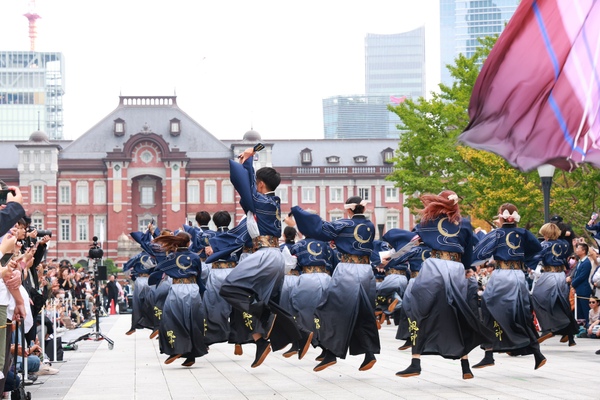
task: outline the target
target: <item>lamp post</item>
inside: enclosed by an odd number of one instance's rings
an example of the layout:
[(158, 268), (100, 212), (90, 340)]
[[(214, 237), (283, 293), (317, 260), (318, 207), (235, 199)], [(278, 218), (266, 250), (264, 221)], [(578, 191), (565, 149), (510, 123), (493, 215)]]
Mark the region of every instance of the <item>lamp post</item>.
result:
[(379, 241), (383, 235), (385, 224), (385, 216), (386, 210), (387, 208), (383, 206), (376, 206), (374, 209), (377, 226), (379, 235)]
[(550, 209), (549, 205), (550, 201), (550, 191), (552, 183), (553, 176), (555, 171), (555, 167), (553, 165), (545, 164), (538, 167), (538, 173), (540, 177), (542, 185), (543, 196), (544, 204), (544, 222), (548, 223), (550, 219)]

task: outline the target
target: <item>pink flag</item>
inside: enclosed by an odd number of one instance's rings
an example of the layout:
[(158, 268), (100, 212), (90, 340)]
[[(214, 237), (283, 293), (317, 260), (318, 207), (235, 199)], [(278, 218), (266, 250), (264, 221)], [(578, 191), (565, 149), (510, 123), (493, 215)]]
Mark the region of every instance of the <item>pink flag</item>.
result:
[(467, 145), (496, 153), (521, 170), (528, 171), (546, 163), (569, 170), (581, 162), (588, 162), (600, 168), (600, 127), (598, 119), (600, 88), (598, 61), (600, 53), (600, 2), (592, 0), (523, 0), (485, 62), (473, 90), (469, 108), (470, 123), (458, 139)]

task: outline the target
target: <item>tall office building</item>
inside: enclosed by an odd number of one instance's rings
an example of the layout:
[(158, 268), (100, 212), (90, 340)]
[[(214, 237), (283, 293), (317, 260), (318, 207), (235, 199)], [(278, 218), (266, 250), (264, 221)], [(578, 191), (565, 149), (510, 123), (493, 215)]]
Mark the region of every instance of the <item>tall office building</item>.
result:
[(0, 51), (0, 140), (27, 140), (34, 131), (41, 130), (45, 132), (50, 139), (63, 139), (63, 96), (65, 91), (64, 70), (64, 60), (62, 53), (52, 52), (18, 51)]
[(399, 134), (397, 127), (400, 121), (397, 115), (387, 109), (388, 105), (397, 105), (406, 98), (415, 98), (425, 95), (425, 28), (421, 27), (408, 32), (396, 34), (367, 34), (365, 41), (365, 95), (335, 96), (323, 100), (324, 132), (326, 139), (349, 138), (398, 138)]
[(446, 67), (447, 64), (454, 64), (454, 59), (461, 53), (467, 56), (472, 56), (479, 44), (478, 39), (492, 35), (499, 35), (516, 10), (519, 0), (480, 0), (476, 1), (454, 0), (440, 0), (440, 32), (441, 64), (441, 82), (448, 85), (452, 83), (452, 79)]
[(425, 28), (423, 26), (411, 31), (397, 34), (367, 34), (365, 41), (365, 91), (367, 95), (384, 95), (400, 97), (405, 96), (415, 98), (425, 95)]

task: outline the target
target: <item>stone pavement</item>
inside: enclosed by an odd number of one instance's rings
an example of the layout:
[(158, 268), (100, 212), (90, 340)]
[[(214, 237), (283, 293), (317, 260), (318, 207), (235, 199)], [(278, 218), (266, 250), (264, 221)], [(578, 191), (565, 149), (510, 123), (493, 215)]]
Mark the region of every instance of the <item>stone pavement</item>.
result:
[[(574, 348), (560, 342), (558, 338), (552, 338), (540, 345), (548, 361), (539, 371), (534, 371), (534, 357), (511, 357), (504, 354), (495, 355), (496, 363), (494, 367), (474, 371), (475, 379), (462, 380), (459, 361), (449, 360), (434, 356), (423, 356), (421, 376), (409, 378), (399, 378), (394, 375), (396, 371), (404, 369), (410, 362), (410, 351), (397, 351), (400, 342), (394, 340), (395, 329), (393, 325), (383, 326), (380, 332), (382, 351), (374, 368), (365, 372), (357, 371), (363, 357), (350, 357), (319, 373), (312, 372), (319, 350), (311, 349), (303, 360), (282, 358), (281, 352), (271, 353), (261, 367), (254, 369), (250, 368), (255, 349), (255, 345), (245, 345), (243, 356), (233, 356), (233, 345), (221, 344), (212, 346), (208, 355), (199, 359), (192, 368), (181, 367), (179, 360), (168, 366), (162, 363), (167, 358), (158, 351), (158, 341), (148, 339), (149, 330), (139, 331), (130, 336), (124, 335), (130, 325), (130, 314), (101, 318), (101, 331), (115, 342), (114, 350), (109, 350), (106, 341), (80, 341), (78, 350), (64, 352), (66, 362), (52, 364), (61, 371), (57, 375), (42, 376), (37, 380), (45, 383), (26, 387), (35, 400), (58, 399), (76, 400), (95, 399), (125, 400), (200, 399), (379, 399), (587, 399), (600, 399), (600, 390), (597, 383), (600, 356), (593, 353), (600, 348), (600, 340), (578, 339)], [(471, 364), (477, 363), (484, 354), (479, 348), (471, 354)]]

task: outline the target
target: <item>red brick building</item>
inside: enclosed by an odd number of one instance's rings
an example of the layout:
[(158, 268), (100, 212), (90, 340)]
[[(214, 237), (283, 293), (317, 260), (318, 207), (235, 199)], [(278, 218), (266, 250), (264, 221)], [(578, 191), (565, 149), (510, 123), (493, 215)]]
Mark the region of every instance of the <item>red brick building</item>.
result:
[(244, 149), (261, 141), (267, 147), (255, 157), (255, 167), (273, 166), (282, 174), (282, 182), (277, 192), (282, 201), (282, 213), (286, 213), (294, 204), (313, 211), (329, 221), (344, 216), (343, 204), (348, 196), (359, 195), (369, 200), (370, 218), (383, 230), (395, 227), (411, 229), (414, 221), (403, 206), (403, 195), (385, 178), (392, 170), (391, 160), (397, 146), (396, 141), (387, 139), (317, 140), (263, 140), (257, 132), (249, 131), (238, 141), (217, 139), (178, 107), (175, 96), (153, 96), (135, 97), (121, 96), (118, 107), (75, 141), (49, 141), (44, 132), (34, 132), (27, 142), (4, 141), (0, 143), (4, 157), (0, 162), (0, 177), (10, 184), (18, 185), (23, 193), (27, 210), (37, 227), (52, 230), (53, 238), (49, 246), (48, 257), (85, 263), (93, 236), (99, 237), (105, 256), (120, 265), (138, 250), (128, 238), (129, 232), (140, 229), (154, 219), (159, 227), (177, 229), (186, 221), (194, 221), (195, 212), (202, 210), (212, 213), (226, 209), (236, 222), (243, 216), (229, 179), (228, 162)]

